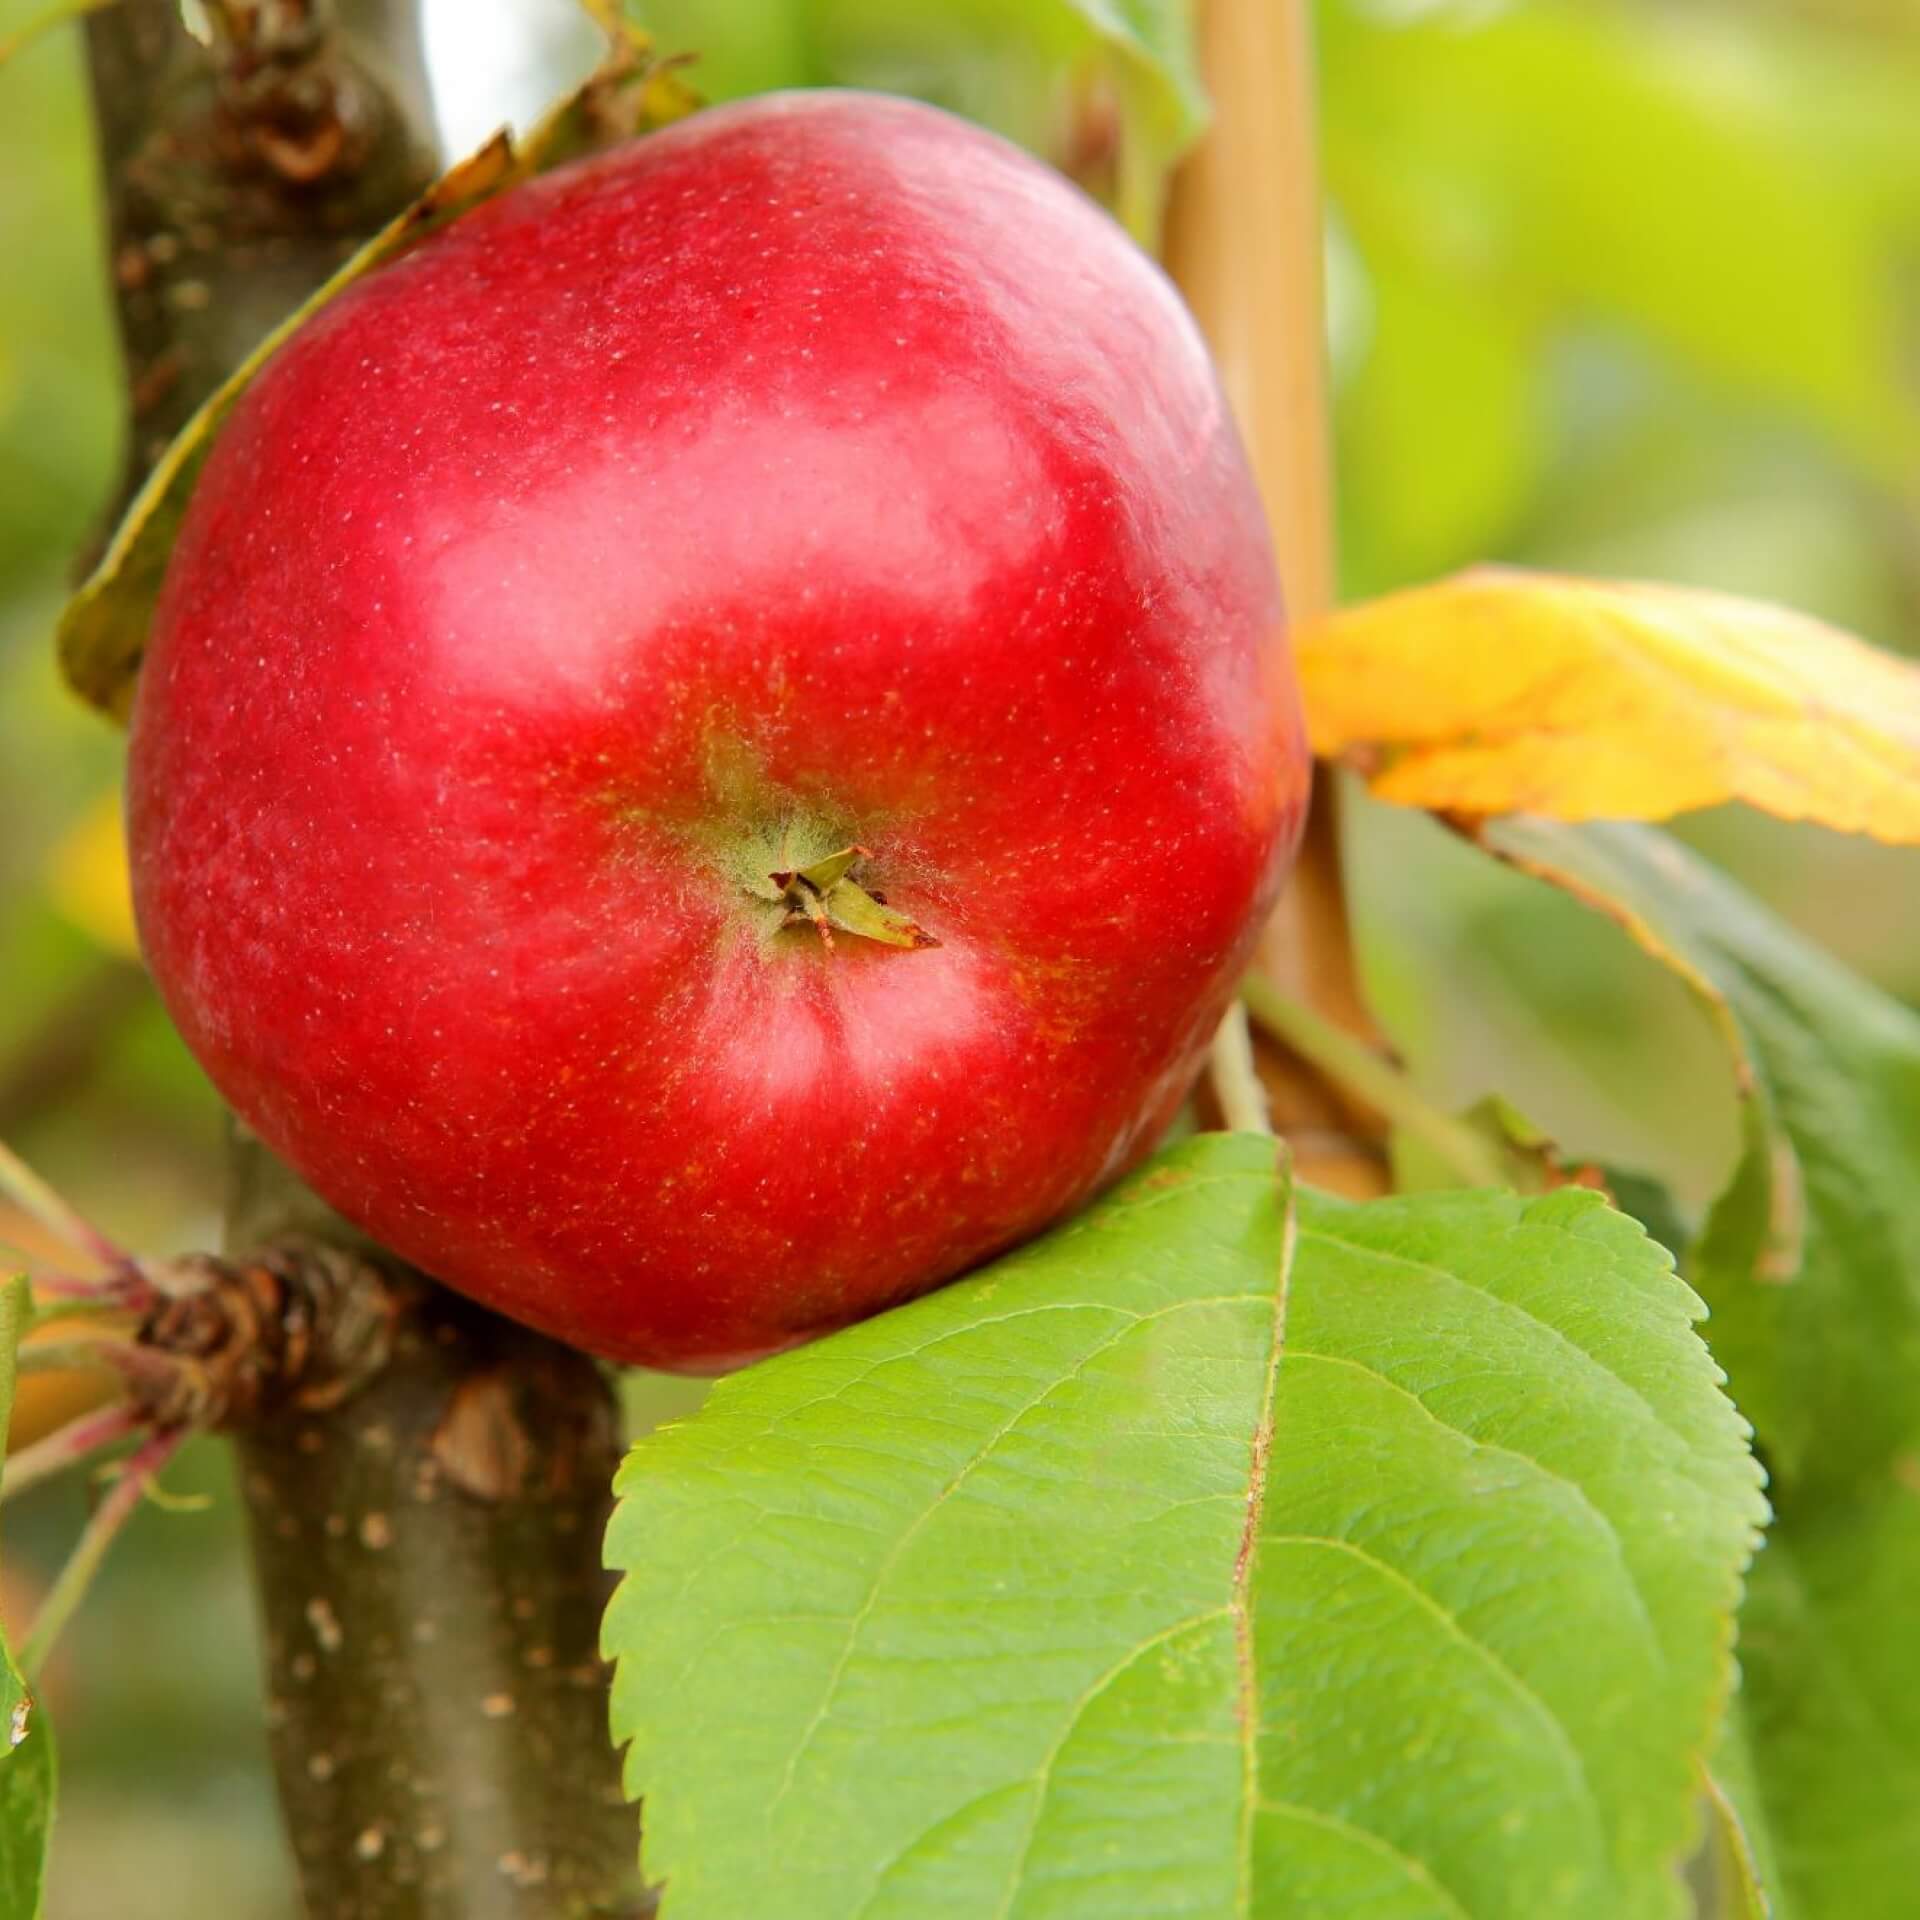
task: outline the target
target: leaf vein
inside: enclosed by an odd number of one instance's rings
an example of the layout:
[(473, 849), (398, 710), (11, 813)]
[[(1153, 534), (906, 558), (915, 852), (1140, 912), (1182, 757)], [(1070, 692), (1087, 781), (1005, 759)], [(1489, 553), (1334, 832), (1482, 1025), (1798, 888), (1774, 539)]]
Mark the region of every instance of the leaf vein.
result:
[(1546, 1333), (1555, 1343), (1616, 1384), (1644, 1410), (1655, 1425), (1671, 1437), (1690, 1457), (1695, 1443), (1669, 1420), (1638, 1386), (1555, 1324), (1531, 1308), (1446, 1267), (1367, 1242), (1349, 1240), (1305, 1228), (1303, 1233), (1370, 1258), (1405, 1266), (1468, 1291)]
[(1352, 1837), (1397, 1865), (1410, 1881), (1433, 1893), (1446, 1909), (1460, 1920), (1473, 1920), (1468, 1910), (1423, 1862), (1377, 1832), (1343, 1817), (1290, 1800), (1261, 1800), (1256, 1807), (1257, 1813), (1282, 1818), (1292, 1818)]
[(1269, 1349), (1261, 1409), (1252, 1439), (1245, 1518), (1231, 1577), (1229, 1608), (1234, 1624), (1236, 1684), (1235, 1710), (1240, 1734), (1242, 1766), (1242, 1798), (1238, 1837), (1236, 1906), (1241, 1915), (1253, 1913), (1253, 1850), (1259, 1782), (1259, 1742), (1258, 1690), (1249, 1595), (1252, 1569), (1259, 1543), (1275, 1427), (1279, 1374), (1285, 1350), (1293, 1264), (1298, 1232), (1297, 1211), (1285, 1164), (1278, 1170), (1285, 1189), (1279, 1269), (1276, 1276)]
[(1524, 1451), (1478, 1436), (1435, 1412), (1418, 1394), (1376, 1367), (1347, 1356), (1295, 1349), (1289, 1358), (1351, 1369), (1376, 1381), (1413, 1404), (1430, 1422), (1474, 1449), (1517, 1461), (1567, 1490), (1600, 1527), (1621, 1573), (1651, 1653), (1664, 1669), (1667, 1664), (1666, 1653), (1626, 1554), (1625, 1539), (1618, 1525), (1578, 1482)]
[(873, 1612), (890, 1575), (921, 1530), (1019, 1424), (1068, 1383), (1080, 1377), (1092, 1363), (1140, 1326), (1212, 1301), (1181, 1300), (1144, 1315), (1117, 1308), (1107, 1310), (1126, 1313), (1125, 1322), (1077, 1358), (1070, 1368), (1044, 1381), (1038, 1393), (1013, 1410), (995, 1431), (984, 1438), (932, 1499), (917, 1512), (879, 1564), (864, 1600), (849, 1622), (846, 1639), (827, 1682), (820, 1705), (808, 1721), (766, 1812), (770, 1832), (773, 1817), (795, 1784), (801, 1762), (824, 1723), (854, 1653), (862, 1627)]
[(1503, 1680), (1544, 1725), (1580, 1798), (1597, 1822), (1600, 1807), (1585, 1765), (1568, 1727), (1543, 1696), (1490, 1645), (1468, 1629), (1456, 1613), (1406, 1573), (1358, 1543), (1328, 1535), (1305, 1533), (1263, 1535), (1262, 1545), (1301, 1545), (1325, 1548), (1355, 1558), (1410, 1595), (1460, 1643), (1475, 1653)]
[(1230, 1603), (1178, 1621), (1125, 1650), (1071, 1705), (1062, 1729), (1027, 1783), (1034, 1793), (1033, 1814), (1001, 1904), (994, 1920), (1009, 1920), (1035, 1840), (1053, 1768), (1084, 1717), (1087, 1709), (1148, 1652), (1200, 1627), (1232, 1617)]

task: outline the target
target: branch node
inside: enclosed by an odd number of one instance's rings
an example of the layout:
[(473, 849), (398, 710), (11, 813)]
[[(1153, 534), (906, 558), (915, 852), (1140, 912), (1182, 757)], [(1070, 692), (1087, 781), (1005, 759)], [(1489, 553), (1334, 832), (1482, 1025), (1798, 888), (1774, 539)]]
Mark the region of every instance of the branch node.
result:
[(158, 1426), (184, 1425), (233, 1431), (290, 1408), (314, 1413), (337, 1405), (378, 1372), (391, 1353), (394, 1325), (409, 1288), (360, 1255), (327, 1246), (290, 1243), (238, 1262), (194, 1254), (146, 1269), (164, 1297), (141, 1324), (138, 1342), (175, 1363), (132, 1388), (140, 1416)]

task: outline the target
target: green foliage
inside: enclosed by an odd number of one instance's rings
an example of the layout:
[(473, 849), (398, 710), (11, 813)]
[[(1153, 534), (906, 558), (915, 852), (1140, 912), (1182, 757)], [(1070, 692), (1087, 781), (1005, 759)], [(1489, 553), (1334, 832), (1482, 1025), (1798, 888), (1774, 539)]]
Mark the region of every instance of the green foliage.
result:
[(1603, 905), (1688, 978), (1727, 1038), (1748, 1113), (1746, 1152), (1692, 1256), (1692, 1275), (1713, 1306), (1710, 1337), (1776, 1475), (1776, 1516), (1741, 1614), (1742, 1708), (1722, 1782), (1741, 1812), (1781, 1915), (1801, 1920), (1895, 1920), (1911, 1913), (1920, 1874), (1920, 1216), (1914, 1207), (1913, 1168), (1920, 1163), (1920, 1018), (1847, 972), (1671, 841), (1648, 830), (1504, 822), (1487, 833), (1497, 851)]
[(47, 1842), (56, 1804), (56, 1752), (51, 1726), (44, 1714), (36, 1714), (24, 1738), (8, 1755), (0, 1756), (0, 1913), (23, 1920), (35, 1920), (40, 1915), (45, 1873)]
[(626, 0), (626, 11), (655, 35), (663, 52), (690, 51), (698, 56), (689, 77), (715, 101), (790, 86), (840, 85), (915, 95), (994, 128), (1049, 160), (1107, 199), (1145, 245), (1154, 246), (1170, 167), (1205, 124), (1205, 104), (1192, 45), (1189, 0), (919, 0), (909, 7), (892, 0)]
[[(1823, 0), (1662, 8), (1555, 0), (1515, 7), (1322, 0), (1326, 167), (1350, 271), (1336, 337), (1347, 574), (1368, 589), (1495, 553), (1761, 590), (1897, 641), (1909, 633), (1916, 392), (1904, 364), (1920, 230), (1915, 43), (1895, 0), (1843, 0), (1857, 23), (1878, 6), (1883, 36), (1811, 30)], [(1913, 1164), (1912, 1019), (1701, 875), (1681, 886), (1663, 854), (1640, 902), (1721, 1006), (1722, 1031), (1754, 1073), (1743, 1180), (1720, 1206), (1698, 1281), (1715, 1296), (1710, 1332), (1781, 1471), (1781, 1516), (1741, 1614), (1744, 1689), (1715, 1767), (1780, 1920), (1894, 1920), (1920, 1883), (1920, 1628), (1908, 1369), (1915, 1205), (1896, 1175)], [(734, 1880), (802, 1918), (835, 1890), (819, 1866), (850, 1832), (857, 1866), (916, 1785), (890, 1714), (983, 1682), (1003, 1619), (1061, 1632), (1042, 1679), (1073, 1657), (1098, 1571), (1142, 1564), (1142, 1596), (1182, 1575), (1152, 1536), (1124, 1561), (1132, 1473), (1150, 1426), (1074, 1430), (1073, 1477), (1031, 1529), (972, 1510), (980, 1557), (913, 1619), (876, 1604), (845, 1677), (873, 1718), (823, 1717), (818, 1738), (859, 1760), (826, 1789), (807, 1761), (780, 1816), (787, 1852), (755, 1861), (760, 1811), (728, 1772), (786, 1763), (758, 1709), (823, 1678), (805, 1635), (843, 1630), (871, 1564), (871, 1523), (914, 1516), (877, 1454), (938, 1476), (938, 1424), (976, 1419), (993, 1391), (1045, 1385), (1063, 1351), (981, 1326), (978, 1283), (856, 1334), (726, 1384), (715, 1411), (654, 1444), (623, 1519), (627, 1541), (669, 1523), (635, 1580), (689, 1584), (658, 1655), (685, 1654), (678, 1746), (635, 1764), (657, 1788), (648, 1856), (673, 1877), (667, 1916), (735, 1907)], [(43, 899), (43, 856), (110, 778), (118, 746), (57, 703), (44, 659), (44, 609), (106, 488), (119, 409), (91, 199), (91, 153), (70, 48), (41, 46), (3, 76), (0, 233), (19, 268), (0, 288), (0, 713), (4, 718), (0, 1053), (25, 1053), (89, 951)], [(229, 1514), (216, 1552), (199, 1530), (146, 1529), (85, 1630), (62, 1812), (74, 1910), (283, 1912), (247, 1663), (231, 1658), (246, 1619)], [(1178, 44), (1150, 40), (1174, 12), (1068, 0), (631, 0), (715, 96), (833, 80), (908, 89), (993, 123), (1115, 196), (1145, 234), (1169, 156), (1200, 111)], [(1711, 1082), (1663, 980), (1645, 989), (1557, 903), (1508, 885), (1490, 908), (1429, 834), (1371, 877), (1428, 918), (1375, 960), (1450, 1047), (1459, 1104), (1498, 1083), (1565, 1134), (1645, 1157), (1629, 1126), (1663, 1122), (1662, 1176), (1705, 1134), (1696, 1083)], [(180, 1120), (183, 1055), (157, 1047), (157, 1014), (127, 1029), (82, 1100), (33, 1122), (83, 1183), (175, 1245), (205, 1229), (145, 1164), (159, 1141), (213, 1132)], [(1714, 845), (1858, 963), (1913, 987), (1910, 872), (1883, 852), (1720, 823)], [(1084, 1812), (1059, 1772), (1047, 1830), (1142, 1847), (1219, 1804), (1173, 1801), (1150, 1769), (1219, 1753), (1141, 1739)], [(1221, 1483), (1244, 1493), (1246, 1395), (1211, 1352), (1129, 1403), (1164, 1415), (1163, 1447), (1208, 1446)], [(1187, 1251), (1140, 1235), (1130, 1271), (1171, 1295), (1261, 1286), (1246, 1199), (1185, 1225)], [(0, 1914), (22, 1913), (51, 1793), (51, 1733), (38, 1713), (28, 1743), (0, 1764)], [(1272, 1467), (1357, 1504), (1392, 1444), (1371, 1418), (1287, 1434), (1285, 1398)], [(1503, 1724), (1435, 1708), (1382, 1787), (1431, 1812)], [(941, 1767), (992, 1766), (1008, 1724), (1058, 1696), (996, 1697), (926, 1739)], [(1309, 1225), (1449, 1218), (1500, 1245), (1522, 1203), (1451, 1199), (1350, 1214), (1307, 1203)], [(1380, 1288), (1390, 1260), (1308, 1235), (1294, 1270), (1294, 1332), (1336, 1271)], [(1164, 1730), (1183, 1676), (1146, 1663), (1101, 1697), (1120, 1735)], [(1465, 1307), (1426, 1358), (1453, 1396), (1499, 1393)], [(1149, 1909), (1138, 1871), (1120, 1889), (1022, 1882), (1014, 1912)], [(1038, 1413), (986, 1453), (965, 1484), (1029, 1497)], [(1476, 1534), (1447, 1571), (1483, 1610), (1529, 1601)], [(1461, 1023), (1431, 981), (1453, 951), (1463, 977), (1500, 977), (1498, 1013)], [(704, 1564), (680, 1553), (757, 1504), (781, 1513)], [(1205, 1512), (1211, 1606), (1237, 1513), (1224, 1496)], [(1039, 1249), (995, 1283), (1088, 1289)], [(787, 1462), (754, 1435), (783, 1398), (805, 1451)], [(1182, 1652), (1196, 1689), (1229, 1681), (1204, 1634)], [(1437, 1659), (1406, 1681), (1407, 1699), (1434, 1708), (1453, 1674)], [(1350, 1728), (1318, 1698), (1300, 1725), (1324, 1751)], [(623, 1711), (637, 1727), (653, 1652), (630, 1655)], [(799, 1597), (829, 1618), (740, 1631)], [(729, 1472), (711, 1516), (676, 1481)], [(1112, 1660), (1151, 1629), (1100, 1618)], [(1084, 1250), (1122, 1237), (1104, 1217), (1061, 1243)], [(1285, 1625), (1305, 1586), (1251, 1597)], [(915, 1326), (952, 1331), (937, 1354), (907, 1354)], [(8, 1546), (28, 1562), (40, 1516), (24, 1512)], [(1540, 1204), (1626, 1231), (1575, 1195)], [(1423, 1910), (1403, 1878), (1378, 1911)], [(1561, 1071), (1562, 1042), (1584, 1033), (1588, 1057)], [(934, 1655), (888, 1663), (914, 1631)], [(950, 1496), (914, 1539), (955, 1525)], [(1085, 1723), (1062, 1759), (1097, 1752)], [(0, 0), (4, 28), (39, 0)], [(1604, 1664), (1576, 1644), (1570, 1675)], [(1390, 1687), (1353, 1685), (1370, 1712)]]
[(1703, 1890), (1702, 1913), (1718, 1920), (1791, 1920), (1792, 1908), (1778, 1896), (1779, 1874), (1767, 1834), (1742, 1816), (1741, 1806), (1755, 1804), (1755, 1791), (1740, 1699), (1736, 1698), (1730, 1705), (1719, 1748), (1711, 1762), (1707, 1782), (1709, 1835), (1702, 1862), (1710, 1869), (1710, 1885)]
[(1750, 1779), (1740, 1807), (1777, 1865), (1767, 1880), (1778, 1920), (1911, 1920), (1920, 1879), (1920, 1475), (1909, 1453), (1850, 1492), (1816, 1502), (1788, 1499), (1755, 1568), (1741, 1620), (1742, 1718), (1748, 1734)]
[(1693, 1253), (1689, 1274), (1712, 1308), (1712, 1343), (1782, 1485), (1833, 1485), (1876, 1470), (1920, 1432), (1920, 1213), (1913, 1204), (1913, 1168), (1920, 1163), (1920, 1017), (1858, 979), (1663, 834), (1636, 827), (1570, 828), (1512, 820), (1488, 829), (1488, 842), (1506, 857), (1632, 917), (1638, 938), (1682, 971), (1726, 1036), (1745, 1108), (1745, 1152)]
[[(1680, 365), (1826, 437), (1865, 473), (1900, 492), (1912, 486), (1920, 407), (1904, 366), (1903, 260), (1920, 232), (1920, 152), (1910, 137), (1918, 70), (1910, 57), (1774, 20), (1539, 0), (1497, 11), (1425, 6), (1417, 18), (1360, 0), (1323, 0), (1320, 11), (1327, 186), (1366, 268), (1372, 320), (1341, 407), (1342, 457), (1368, 484), (1354, 491), (1347, 529), (1364, 585), (1392, 584), (1481, 557), (1517, 536), (1550, 460), (1546, 351), (1598, 324), (1647, 341)], [(1634, 489), (1659, 485), (1657, 470), (1636, 473)]]
[(23, 1920), (36, 1920), (40, 1914), (45, 1875), (47, 1843), (56, 1803), (56, 1752), (51, 1725), (44, 1714), (36, 1714), (21, 1741), (0, 1759), (0, 1913)]
[(1590, 1194), (1447, 1194), (1354, 1207), (1302, 1193), (1296, 1235), (1266, 1140), (1211, 1135), (1186, 1143), (1055, 1236), (938, 1295), (720, 1384), (703, 1412), (638, 1444), (622, 1472), (609, 1556), (626, 1574), (606, 1627), (631, 1792), (648, 1794), (647, 1867), (667, 1881), (670, 1920), (776, 1909), (791, 1920), (894, 1916), (1323, 1913), (1631, 1917), (1679, 1912), (1674, 1866), (1693, 1829), (1692, 1784), (1726, 1680), (1729, 1614), (1762, 1505), (1740, 1426), (1691, 1327), (1698, 1305), (1641, 1231)]
[[(33, 1920), (40, 1910), (48, 1836), (54, 1808), (55, 1768), (51, 1728), (34, 1702), (4, 1637), (0, 1635), (0, 1914), (11, 1920)], [(0, 1441), (4, 1440), (11, 1420), (19, 1341), (33, 1318), (28, 1281), (17, 1276), (0, 1287)]]

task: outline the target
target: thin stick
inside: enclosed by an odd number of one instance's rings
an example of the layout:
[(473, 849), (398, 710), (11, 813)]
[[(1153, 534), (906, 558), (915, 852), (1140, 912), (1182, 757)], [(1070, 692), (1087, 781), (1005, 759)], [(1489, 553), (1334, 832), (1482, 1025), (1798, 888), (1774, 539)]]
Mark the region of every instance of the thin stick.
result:
[[(17, 1262), (29, 1281), (36, 1301), (74, 1302), (74, 1310), (131, 1313), (143, 1312), (157, 1296), (144, 1268), (134, 1265), (96, 1276), (81, 1276), (41, 1267), (39, 1253), (14, 1241), (0, 1239), (0, 1254)], [(37, 1309), (36, 1317), (48, 1317), (43, 1309)]]
[(36, 1302), (36, 1320), (67, 1319), (93, 1315), (142, 1315), (160, 1302), (165, 1290), (144, 1265), (131, 1260), (101, 1275), (89, 1278), (37, 1268), (29, 1255), (28, 1274)]
[(128, 1403), (118, 1402), (81, 1416), (12, 1455), (5, 1463), (4, 1480), (0, 1480), (0, 1501), (11, 1500), (19, 1494), (134, 1433), (140, 1423)]
[(37, 1277), (29, 1276), (35, 1302), (31, 1325), (33, 1329), (51, 1325), (72, 1326), (77, 1324), (107, 1322), (130, 1334), (138, 1318), (134, 1310), (120, 1298), (59, 1295), (45, 1296)]
[(22, 1375), (51, 1372), (88, 1371), (119, 1367), (125, 1357), (122, 1351), (129, 1343), (93, 1336), (84, 1336), (62, 1341), (45, 1341), (22, 1347), (17, 1358), (17, 1372)]
[(1333, 499), (1325, 358), (1322, 225), (1309, 0), (1202, 0), (1198, 13), (1202, 58), (1215, 115), (1207, 135), (1175, 180), (1166, 238), (1165, 261), (1207, 337), (1243, 435), (1270, 518), (1290, 612), (1297, 621), (1319, 616), (1333, 602)]
[(1278, 1040), (1399, 1127), (1426, 1143), (1469, 1187), (1502, 1187), (1510, 1184), (1495, 1152), (1469, 1125), (1431, 1104), (1407, 1075), (1377, 1051), (1303, 1003), (1289, 998), (1259, 975), (1249, 975), (1242, 985), (1243, 1000), (1256, 1021)]
[[(1249, 451), (1271, 522), (1289, 619), (1298, 624), (1326, 612), (1334, 596), (1333, 496), (1325, 359), (1320, 192), (1309, 0), (1200, 0), (1195, 10), (1214, 117), (1209, 133), (1175, 178), (1166, 237), (1165, 260), (1207, 336)], [(1323, 769), (1295, 871), (1257, 948), (1254, 967), (1288, 994), (1362, 1039), (1374, 1039), (1350, 932), (1331, 778)], [(1384, 1172), (1367, 1121), (1298, 1058), (1270, 1045), (1259, 1053), (1275, 1125), (1294, 1141), (1301, 1176), (1355, 1194), (1381, 1191)]]
[(85, 1219), (6, 1145), (0, 1142), (0, 1196), (8, 1199), (65, 1243), (84, 1251), (110, 1268), (134, 1268), (134, 1257)]
[(172, 1458), (189, 1431), (182, 1426), (155, 1432), (125, 1461), (119, 1478), (96, 1509), (42, 1605), (20, 1650), (19, 1667), (30, 1680), (37, 1676), (61, 1631), (84, 1597), (117, 1534), (140, 1501), (148, 1481)]
[(30, 1250), (19, 1248), (11, 1243), (0, 1243), (6, 1251), (25, 1260), (32, 1290), (37, 1299), (71, 1302), (76, 1306), (109, 1310), (119, 1310), (118, 1294), (122, 1290), (118, 1275), (89, 1278), (38, 1269)]
[(17, 1369), (20, 1374), (108, 1370), (135, 1384), (166, 1391), (177, 1385), (183, 1363), (156, 1348), (123, 1339), (81, 1335), (71, 1340), (30, 1343), (18, 1350)]
[(1236, 999), (1217, 1026), (1211, 1045), (1209, 1064), (1210, 1081), (1223, 1117), (1231, 1130), (1272, 1134), (1273, 1127), (1266, 1093), (1257, 1068), (1245, 1002)]

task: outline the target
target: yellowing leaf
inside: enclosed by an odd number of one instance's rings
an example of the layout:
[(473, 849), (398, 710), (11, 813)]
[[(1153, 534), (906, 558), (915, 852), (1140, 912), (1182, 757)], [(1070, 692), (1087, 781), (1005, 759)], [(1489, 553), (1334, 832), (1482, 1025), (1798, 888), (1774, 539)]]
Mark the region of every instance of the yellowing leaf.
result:
[(1334, 614), (1304, 634), (1300, 659), (1316, 752), (1348, 758), (1386, 801), (1475, 816), (1528, 812), (1560, 819), (1657, 819), (1737, 799), (1776, 815), (1895, 842), (1920, 842), (1920, 669), (1810, 618), (1776, 607), (1693, 589), (1481, 569)]
[(110, 951), (138, 957), (138, 946), (131, 904), (120, 795), (117, 789), (102, 796), (54, 847), (47, 871), (48, 891), (60, 912)]

